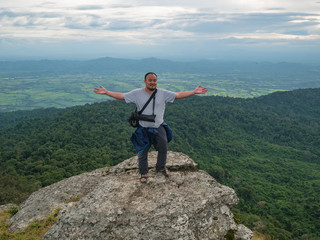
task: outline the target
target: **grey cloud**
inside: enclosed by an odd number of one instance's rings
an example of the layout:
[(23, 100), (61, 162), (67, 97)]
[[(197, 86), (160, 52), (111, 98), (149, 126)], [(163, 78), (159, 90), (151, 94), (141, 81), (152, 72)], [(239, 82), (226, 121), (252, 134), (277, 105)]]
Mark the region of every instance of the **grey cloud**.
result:
[(308, 32), (304, 30), (300, 30), (299, 32), (299, 30), (295, 31), (294, 30), (292, 31), (286, 31), (282, 32), (285, 34), (294, 35), (306, 36), (310, 34)]
[(275, 10), (284, 11), (287, 9), (283, 8), (269, 8), (265, 10), (271, 10), (269, 11)]
[(0, 10), (0, 17), (5, 17), (3, 16), (12, 17), (16, 17), (17, 15), (18, 14), (14, 13), (7, 9), (3, 8), (1, 9)]
[[(234, 14), (230, 15), (211, 13), (204, 13), (202, 14), (192, 14), (180, 16), (173, 21), (171, 25), (166, 27), (175, 30), (183, 30), (198, 33), (223, 33), (227, 34), (229, 33), (268, 32), (273, 33), (296, 32), (304, 35), (308, 32), (306, 28), (313, 25), (319, 24), (317, 19), (312, 20), (313, 14), (297, 13), (264, 13), (242, 14)], [(307, 22), (293, 22), (293, 20), (299, 20), (304, 18), (302, 17), (309, 17)]]
[(83, 5), (81, 6), (76, 7), (78, 8), (74, 8), (77, 10), (98, 10), (103, 9), (105, 8), (101, 5)]
[(131, 8), (132, 6), (133, 5), (123, 4), (113, 4), (109, 6), (111, 7), (109, 8)]
[(0, 18), (3, 17), (7, 17), (11, 18), (22, 17), (22, 16), (32, 18), (54, 18), (59, 17), (63, 14), (55, 13), (44, 13), (26, 12), (13, 12), (7, 9), (0, 9)]
[(88, 29), (89, 27), (89, 25), (85, 25), (77, 23), (67, 23), (64, 25), (66, 28), (73, 29)]
[(85, 29), (100, 28), (104, 28), (107, 24), (108, 26), (108, 22), (102, 20), (99, 16), (95, 15), (86, 15), (87, 17), (89, 16), (90, 18), (90, 20), (88, 20), (84, 21), (81, 17), (75, 16), (71, 16), (65, 17), (64, 22), (64, 27), (71, 29)]
[(76, 22), (72, 23), (72, 21), (69, 22), (64, 25), (64, 26), (69, 29), (83, 29), (83, 30), (87, 29), (98, 28), (103, 28), (105, 27), (101, 24), (97, 22), (91, 22), (87, 24), (84, 24), (80, 22)]
[[(87, 22), (83, 21), (83, 14), (75, 15), (68, 15), (62, 12), (56, 12), (52, 13), (48, 12), (13, 12), (9, 10), (5, 9), (6, 10), (0, 10), (0, 20), (4, 18), (8, 18), (10, 19), (5, 21), (10, 21), (10, 25), (15, 26), (22, 26), (26, 27), (41, 26), (49, 27), (53, 24), (60, 23), (67, 28), (76, 29), (87, 29), (93, 27), (98, 28), (96, 27), (104, 26), (104, 23), (99, 22), (100, 16), (93, 14), (86, 14), (85, 16), (89, 17), (91, 21)], [(53, 23), (52, 21), (46, 21), (49, 19), (53, 19)]]
[(111, 30), (116, 30), (114, 31), (121, 30), (135, 30), (139, 29), (148, 28), (161, 23), (164, 21), (159, 20), (155, 20), (147, 22), (139, 21), (129, 21), (121, 20), (123, 21), (116, 20), (112, 20), (106, 29)]
[(60, 18), (61, 15), (59, 15), (51, 13), (16, 13), (8, 11), (6, 12), (0, 12), (0, 21), (3, 20), (7, 26), (25, 27), (26, 28), (37, 26), (44, 26), (48, 24), (45, 22), (49, 19)]

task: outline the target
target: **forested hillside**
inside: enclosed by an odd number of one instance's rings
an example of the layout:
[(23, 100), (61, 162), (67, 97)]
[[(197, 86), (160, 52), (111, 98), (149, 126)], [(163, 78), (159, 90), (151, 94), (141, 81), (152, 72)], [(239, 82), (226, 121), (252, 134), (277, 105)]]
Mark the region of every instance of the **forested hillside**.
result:
[(19, 122), (31, 119), (38, 118), (55, 115), (64, 111), (65, 111), (65, 109), (51, 108), (39, 108), (41, 109), (27, 110), (21, 110), (10, 112), (4, 112), (0, 114), (0, 129), (8, 126), (17, 124)]
[[(169, 145), (170, 150), (184, 152), (197, 161), (201, 169), (206, 170), (220, 182), (234, 188), (240, 198), (240, 203), (234, 211), (235, 215), (249, 227), (278, 239), (319, 239), (320, 219), (320, 104), (320, 89), (306, 89), (286, 92), (278, 92), (257, 98), (247, 99), (214, 96), (204, 97), (195, 96), (187, 99), (177, 100), (172, 104), (168, 104), (165, 119), (174, 131), (174, 139)], [(5, 115), (5, 122), (0, 124), (6, 128), (1, 129), (0, 145), (1, 149), (0, 168), (0, 204), (11, 202), (19, 203), (38, 188), (77, 174), (107, 165), (113, 165), (135, 154), (129, 139), (132, 131), (126, 120), (130, 112), (134, 110), (134, 106), (120, 101), (109, 101), (100, 103), (69, 108), (53, 114), (38, 114), (39, 118), (22, 121), (24, 116)]]

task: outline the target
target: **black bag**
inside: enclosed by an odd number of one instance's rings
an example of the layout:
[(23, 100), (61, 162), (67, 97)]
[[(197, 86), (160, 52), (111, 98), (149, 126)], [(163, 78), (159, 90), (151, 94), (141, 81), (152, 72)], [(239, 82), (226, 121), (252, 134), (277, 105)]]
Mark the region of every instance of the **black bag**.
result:
[[(155, 97), (155, 95), (157, 91), (157, 88), (150, 97), (146, 103), (143, 107), (138, 113), (137, 108), (137, 106), (135, 110), (135, 111), (131, 113), (130, 117), (128, 119), (129, 124), (133, 127), (137, 128), (139, 125), (139, 120), (151, 122), (155, 122), (155, 119), (156, 115), (154, 115)], [(145, 115), (141, 113), (145, 110), (145, 109), (152, 99), (152, 98), (154, 99), (153, 104), (153, 114), (151, 115)]]
[(128, 119), (129, 124), (133, 127), (136, 128), (139, 126), (139, 121), (136, 116), (137, 114), (137, 112), (132, 112), (129, 118)]

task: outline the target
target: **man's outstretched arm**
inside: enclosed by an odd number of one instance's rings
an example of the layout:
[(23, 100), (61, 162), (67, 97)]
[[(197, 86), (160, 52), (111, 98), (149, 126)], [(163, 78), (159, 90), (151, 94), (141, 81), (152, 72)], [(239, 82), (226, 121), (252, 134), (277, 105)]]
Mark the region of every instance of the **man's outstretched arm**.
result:
[(95, 88), (94, 92), (97, 94), (107, 95), (113, 98), (121, 100), (125, 100), (124, 99), (123, 93), (116, 92), (112, 92), (105, 89), (104, 87), (100, 86), (100, 88)]
[(192, 96), (196, 94), (203, 94), (207, 92), (209, 90), (206, 88), (201, 88), (201, 85), (199, 85), (196, 89), (192, 91), (182, 92), (178, 92), (176, 95), (176, 99), (180, 99), (185, 98)]

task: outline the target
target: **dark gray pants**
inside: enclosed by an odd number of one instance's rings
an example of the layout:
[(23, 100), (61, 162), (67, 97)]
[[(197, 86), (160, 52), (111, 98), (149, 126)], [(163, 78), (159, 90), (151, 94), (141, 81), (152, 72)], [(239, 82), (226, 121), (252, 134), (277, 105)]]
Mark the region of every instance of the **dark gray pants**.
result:
[[(161, 170), (165, 169), (167, 157), (168, 144), (166, 131), (164, 127), (160, 126), (161, 127), (157, 128), (158, 134), (155, 135), (153, 144), (158, 152), (156, 168), (156, 170)], [(148, 172), (148, 153), (151, 146), (151, 144), (149, 144), (138, 156), (140, 174), (147, 174)]]

